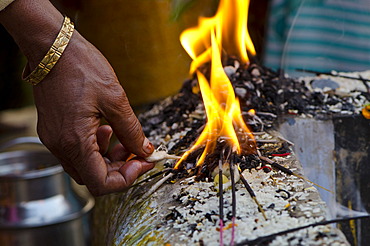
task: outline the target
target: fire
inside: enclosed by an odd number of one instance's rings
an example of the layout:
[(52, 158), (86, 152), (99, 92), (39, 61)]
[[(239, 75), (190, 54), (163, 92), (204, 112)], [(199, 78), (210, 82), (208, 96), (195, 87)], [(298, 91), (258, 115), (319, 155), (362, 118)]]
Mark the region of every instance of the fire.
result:
[[(255, 151), (255, 145), (254, 138), (244, 121), (242, 115), (239, 102), (235, 95), (233, 87), (224, 70), (222, 64), (222, 54), (233, 55), (239, 57), (242, 62), (249, 64), (248, 53), (255, 55), (255, 50), (247, 29), (248, 10), (249, 6), (249, 0), (221, 0), (216, 15), (210, 18), (200, 18), (198, 27), (188, 29), (183, 32), (180, 37), (181, 42), (184, 48), (193, 60), (191, 64), (190, 73), (196, 73), (197, 75), (201, 94), (203, 99), (207, 118), (207, 123), (203, 131), (195, 143), (182, 157), (174, 167), (179, 168), (181, 162), (186, 159), (191, 152), (201, 147), (206, 146), (196, 165), (201, 165), (204, 161), (207, 154), (210, 153), (215, 149), (218, 139), (226, 139), (233, 150), (240, 154), (246, 151)], [(201, 66), (211, 61), (210, 79), (209, 83), (206, 77), (200, 70)], [(244, 141), (248, 141), (248, 148), (241, 147), (240, 141), (242, 140), (240, 135), (244, 136)]]

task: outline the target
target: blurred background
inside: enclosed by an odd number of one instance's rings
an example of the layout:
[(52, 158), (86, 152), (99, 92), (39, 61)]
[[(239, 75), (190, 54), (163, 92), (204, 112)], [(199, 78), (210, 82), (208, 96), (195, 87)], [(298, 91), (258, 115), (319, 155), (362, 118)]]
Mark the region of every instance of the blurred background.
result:
[[(133, 107), (137, 108), (176, 93), (180, 88), (184, 80), (189, 77), (188, 72), (190, 63), (190, 59), (181, 46), (179, 39), (180, 34), (184, 29), (197, 24), (198, 15), (212, 16), (217, 8), (218, 0), (203, 0), (199, 1), (187, 0), (140, 0), (136, 1), (124, 0), (110, 0), (104, 1), (92, 0), (88, 1), (82, 0), (53, 0), (54, 5), (63, 13), (71, 17), (75, 23), (77, 30), (99, 49), (107, 58), (115, 70), (121, 83), (126, 91)], [(1, 26), (0, 31), (0, 110), (22, 107), (28, 105), (32, 105), (32, 90), (31, 86), (21, 81), (21, 74), (26, 61), (11, 38)], [(262, 53), (264, 36), (267, 22), (266, 16), (268, 0), (251, 1), (250, 22), (251, 34), (256, 46), (259, 57)]]
[[(59, 10), (73, 19), (78, 30), (105, 55), (115, 70), (121, 83), (126, 91), (133, 107), (137, 109), (176, 93), (188, 75), (190, 59), (181, 46), (179, 40), (179, 35), (184, 29), (196, 25), (199, 16), (212, 16), (217, 8), (218, 0), (139, 0), (135, 1), (125, 0), (109, 0), (105, 1), (91, 0), (51, 0)], [(249, 15), (249, 31), (257, 51), (257, 61), (273, 69), (283, 69), (291, 75), (298, 74), (296, 69), (326, 72), (333, 70), (344, 71), (362, 71), (370, 69), (370, 6), (367, 0), (350, 1), (346, 0), (337, 1), (331, 0), (319, 1), (293, 0), (251, 0)], [(26, 61), (7, 32), (0, 25), (0, 111), (32, 105), (32, 87), (21, 81), (21, 74)]]
[[(36, 153), (34, 147), (29, 145), (30, 136), (36, 136), (37, 113), (33, 103), (32, 86), (21, 80), (22, 71), (27, 61), (5, 29), (0, 25), (0, 191), (0, 245), (90, 245), (90, 225), (89, 220), (95, 200), (87, 194), (86, 189), (75, 184), (63, 171), (57, 160), (45, 149)], [(189, 76), (190, 59), (182, 47), (179, 40), (180, 33), (187, 28), (196, 25), (199, 16), (213, 16), (219, 2), (215, 0), (117, 0), (52, 0), (53, 4), (63, 13), (73, 20), (78, 31), (101, 51), (112, 65), (129, 98), (131, 104), (137, 113), (158, 100), (176, 94)], [(250, 23), (258, 54), (262, 54), (263, 42), (265, 31), (267, 8), (267, 0), (252, 1)], [(23, 224), (17, 224), (12, 216), (20, 209), (29, 210), (29, 216), (40, 217), (46, 212), (48, 222), (29, 225), (24, 228)], [(30, 207), (36, 201), (44, 205)], [(39, 169), (40, 163), (49, 165)], [(22, 222), (28, 219), (23, 217), (17, 219)], [(8, 145), (12, 143), (11, 148), (1, 148)], [(30, 179), (29, 173), (36, 173)], [(8, 178), (8, 174), (18, 176)], [(58, 205), (53, 199), (58, 198)], [(30, 142), (37, 142), (35, 138)], [(52, 210), (64, 212), (56, 213)], [(9, 217), (9, 221), (4, 220)]]
[[(52, 0), (53, 4), (63, 13), (73, 20), (78, 31), (104, 54), (113, 67), (135, 111), (139, 112), (151, 104), (178, 92), (184, 82), (189, 76), (188, 72), (191, 60), (181, 46), (179, 39), (180, 33), (187, 28), (196, 25), (199, 16), (212, 16), (215, 12), (218, 4), (218, 0), (108, 0), (104, 1), (94, 0)], [(281, 69), (293, 77), (308, 74), (303, 71), (328, 72), (334, 70), (346, 72), (370, 70), (370, 5), (369, 0), (251, 0), (249, 11), (249, 31), (257, 52), (255, 60), (261, 64), (274, 69)], [(7, 33), (0, 25), (0, 143), (16, 137), (29, 136), (36, 136), (36, 111), (33, 105), (32, 86), (22, 81), (21, 76), (26, 61), (11, 37)]]

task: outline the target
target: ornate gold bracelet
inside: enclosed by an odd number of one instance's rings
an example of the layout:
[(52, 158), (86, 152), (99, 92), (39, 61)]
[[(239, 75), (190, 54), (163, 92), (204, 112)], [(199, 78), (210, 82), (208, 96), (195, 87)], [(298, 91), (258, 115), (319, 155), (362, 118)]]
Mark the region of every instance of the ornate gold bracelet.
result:
[(67, 16), (65, 18), (62, 27), (55, 40), (52, 46), (49, 50), (45, 56), (35, 69), (35, 70), (30, 73), (24, 80), (25, 80), (33, 85), (36, 85), (42, 81), (55, 65), (61, 56), (69, 42), (74, 30), (74, 25)]

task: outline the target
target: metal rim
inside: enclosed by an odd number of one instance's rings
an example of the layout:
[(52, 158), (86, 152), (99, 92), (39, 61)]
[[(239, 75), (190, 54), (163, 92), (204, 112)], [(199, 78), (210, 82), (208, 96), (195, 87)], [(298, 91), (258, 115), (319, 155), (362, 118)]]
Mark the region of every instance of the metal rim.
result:
[(40, 169), (30, 170), (26, 172), (22, 173), (14, 173), (10, 174), (0, 175), (1, 180), (5, 180), (34, 179), (57, 174), (63, 172), (63, 168), (62, 167), (54, 156), (50, 153), (46, 151), (40, 150), (18, 150), (20, 151), (15, 151), (0, 153), (0, 160), (5, 160), (9, 159), (9, 160), (17, 158), (21, 159), (24, 158), (26, 163), (27, 156), (34, 155), (34, 156), (41, 155), (46, 157), (50, 156), (50, 161), (55, 163), (47, 167)]

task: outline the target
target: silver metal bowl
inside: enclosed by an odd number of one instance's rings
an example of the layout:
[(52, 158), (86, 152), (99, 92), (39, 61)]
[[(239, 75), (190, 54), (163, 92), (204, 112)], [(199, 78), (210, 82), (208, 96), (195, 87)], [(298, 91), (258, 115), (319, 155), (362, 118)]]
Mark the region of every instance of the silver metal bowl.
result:
[[(90, 196), (81, 196), (72, 188), (70, 179), (64, 172), (58, 160), (49, 152), (46, 150), (22, 150), (0, 153), (0, 245), (87, 245), (88, 232), (87, 225), (88, 214), (94, 206), (94, 199)], [(18, 139), (6, 147), (12, 146), (16, 144), (29, 142), (34, 143), (41, 143), (37, 138), (24, 138), (20, 140)]]

